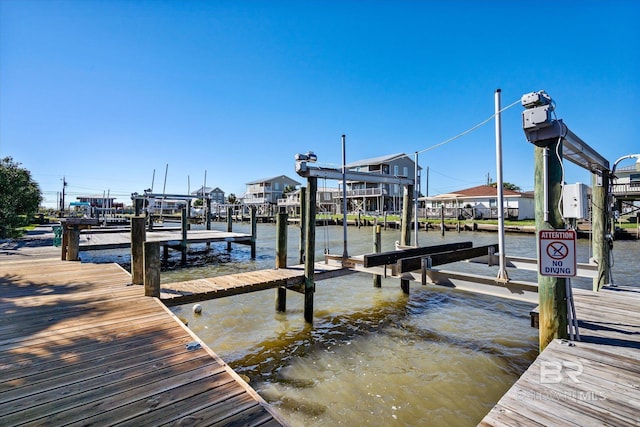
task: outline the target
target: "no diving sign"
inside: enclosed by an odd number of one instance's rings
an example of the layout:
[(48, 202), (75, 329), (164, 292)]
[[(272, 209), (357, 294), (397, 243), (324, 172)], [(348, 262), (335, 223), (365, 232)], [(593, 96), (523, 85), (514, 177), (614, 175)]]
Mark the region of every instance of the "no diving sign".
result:
[(576, 260), (576, 234), (574, 230), (540, 230), (538, 243), (539, 251), (539, 273), (544, 276), (567, 277), (571, 277), (575, 276), (577, 271)]

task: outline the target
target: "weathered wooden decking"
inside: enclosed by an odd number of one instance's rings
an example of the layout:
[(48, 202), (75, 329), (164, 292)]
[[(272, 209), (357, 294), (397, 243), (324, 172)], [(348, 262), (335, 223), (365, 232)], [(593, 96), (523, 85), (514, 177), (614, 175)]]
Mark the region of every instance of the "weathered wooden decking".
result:
[[(166, 305), (171, 306), (219, 298), (274, 288), (282, 286), (289, 287), (296, 287), (304, 284), (304, 265), (298, 265), (287, 268), (262, 270), (180, 282), (162, 284), (160, 298)], [(321, 280), (351, 274), (356, 272), (334, 264), (316, 263), (314, 271), (315, 280)]]
[(157, 299), (143, 296), (143, 288), (130, 285), (130, 275), (115, 264), (85, 264), (48, 259), (14, 261), (4, 257), (0, 262), (0, 425), (136, 425), (282, 425), (282, 421), (255, 392), (216, 355), (194, 335)]
[[(79, 249), (82, 251), (127, 248), (131, 246), (131, 235), (130, 231), (122, 231), (118, 232), (85, 232), (80, 234), (80, 240)], [(251, 235), (243, 233), (229, 232), (210, 230), (189, 230), (187, 233), (187, 244), (203, 243), (228, 242), (247, 244), (251, 244)], [(178, 244), (182, 238), (181, 230), (177, 230), (159, 230), (146, 232), (146, 240), (150, 242), (157, 242), (161, 244)]]
[(597, 293), (574, 288), (574, 297), (581, 338), (579, 342), (555, 340), (545, 349), (528, 369), (481, 422), (480, 426), (490, 426), (609, 425), (613, 426), (640, 425), (640, 288), (617, 287), (604, 289)]

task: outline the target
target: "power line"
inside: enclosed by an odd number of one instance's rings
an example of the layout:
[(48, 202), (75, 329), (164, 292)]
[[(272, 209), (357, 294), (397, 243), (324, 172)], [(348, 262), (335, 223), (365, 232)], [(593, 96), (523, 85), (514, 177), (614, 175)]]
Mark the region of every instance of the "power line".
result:
[(457, 135), (441, 142), (432, 146), (416, 152), (419, 154), (434, 149), (440, 146), (444, 145), (472, 132), (490, 121), (495, 118), (496, 115), (520, 103), (520, 98), (518, 100), (503, 108), (497, 113), (495, 113), (485, 120)]

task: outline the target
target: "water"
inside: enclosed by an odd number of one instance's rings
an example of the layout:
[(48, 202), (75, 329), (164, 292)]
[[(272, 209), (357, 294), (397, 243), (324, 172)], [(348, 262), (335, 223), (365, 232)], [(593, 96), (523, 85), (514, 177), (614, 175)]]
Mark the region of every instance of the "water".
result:
[[(537, 330), (529, 327), (530, 304), (412, 284), (410, 297), (401, 293), (398, 279), (383, 279), (382, 289), (373, 288), (371, 275), (358, 274), (316, 283), (314, 326), (305, 325), (303, 314), (303, 296), (294, 292), (287, 293), (287, 313), (276, 313), (273, 290), (203, 302), (203, 315), (193, 315), (190, 306), (175, 307), (172, 311), (188, 322), (190, 328), (234, 369), (249, 379), (251, 385), (294, 426), (373, 425), (476, 425), (537, 356)], [(224, 244), (214, 246), (221, 255), (207, 266), (163, 272), (161, 281), (168, 282), (274, 267), (275, 225), (258, 225), (257, 260), (251, 260), (249, 247), (237, 246), (227, 255)], [(631, 260), (640, 254), (638, 241), (615, 242), (614, 280), (619, 284), (635, 285), (640, 268)], [(420, 245), (428, 245), (471, 240), (476, 246), (498, 242), (496, 233), (448, 232), (444, 239), (437, 231), (420, 232)], [(322, 258), (325, 246), (333, 253), (342, 255), (342, 227), (317, 227), (317, 260)], [(349, 253), (354, 255), (371, 252), (373, 246), (372, 227), (349, 227)], [(507, 254), (534, 257), (536, 243), (533, 235), (507, 234), (506, 238)], [(496, 277), (497, 268), (461, 262), (445, 267)], [(298, 228), (289, 226), (289, 265), (297, 264)], [(399, 240), (400, 230), (383, 231), (383, 251), (392, 250), (394, 241)], [(578, 243), (578, 262), (588, 262), (589, 241), (581, 239)], [(510, 278), (536, 281), (535, 272), (509, 270)], [(111, 257), (127, 258), (120, 251), (87, 254), (107, 260)], [(591, 289), (591, 279), (573, 279), (574, 286)], [(248, 232), (248, 225), (234, 225), (234, 231)], [(225, 230), (224, 223), (213, 225)]]

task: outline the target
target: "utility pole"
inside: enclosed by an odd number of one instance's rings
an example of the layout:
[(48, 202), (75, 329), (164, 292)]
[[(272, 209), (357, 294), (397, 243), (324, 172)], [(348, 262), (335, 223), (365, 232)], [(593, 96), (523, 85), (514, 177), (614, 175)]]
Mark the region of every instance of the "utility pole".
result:
[(66, 178), (67, 177), (63, 176), (63, 186), (61, 198), (61, 207), (60, 205), (61, 216), (64, 217), (65, 197), (65, 190), (68, 183), (66, 182)]

